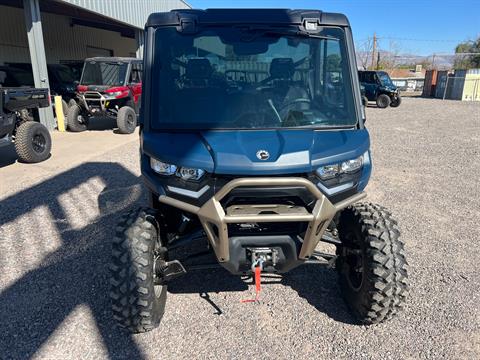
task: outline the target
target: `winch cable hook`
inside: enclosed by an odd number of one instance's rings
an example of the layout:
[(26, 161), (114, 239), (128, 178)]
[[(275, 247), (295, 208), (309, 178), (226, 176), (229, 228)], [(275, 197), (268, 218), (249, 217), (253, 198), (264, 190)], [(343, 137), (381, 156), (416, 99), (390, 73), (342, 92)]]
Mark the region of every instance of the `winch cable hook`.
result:
[(259, 300), (259, 296), (261, 289), (261, 272), (263, 269), (263, 265), (264, 261), (263, 258), (259, 257), (252, 264), (252, 270), (254, 274), (255, 290), (255, 298), (253, 299), (245, 299), (240, 301), (243, 303), (247, 303), (258, 302)]

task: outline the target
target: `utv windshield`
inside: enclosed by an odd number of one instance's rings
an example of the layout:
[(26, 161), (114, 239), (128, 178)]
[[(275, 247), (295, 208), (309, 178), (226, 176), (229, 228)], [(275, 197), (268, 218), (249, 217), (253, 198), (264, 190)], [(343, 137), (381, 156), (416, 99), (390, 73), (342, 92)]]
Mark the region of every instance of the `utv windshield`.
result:
[(354, 126), (356, 122), (349, 64), (343, 30), (339, 28), (324, 28), (318, 35), (298, 34), (298, 28), (250, 28), (208, 27), (193, 35), (180, 33), (174, 28), (158, 28), (155, 33), (155, 47), (152, 74), (152, 127), (159, 129), (246, 129), (308, 127), (312, 128)]
[(116, 86), (120, 86), (125, 84), (126, 76), (128, 68), (128, 64), (120, 62), (107, 62), (91, 61), (87, 61), (85, 64), (80, 84), (85, 85), (99, 85)]
[(394, 85), (391, 79), (388, 74), (389, 73), (383, 72), (379, 72), (377, 73), (381, 84), (384, 86), (394, 86)]

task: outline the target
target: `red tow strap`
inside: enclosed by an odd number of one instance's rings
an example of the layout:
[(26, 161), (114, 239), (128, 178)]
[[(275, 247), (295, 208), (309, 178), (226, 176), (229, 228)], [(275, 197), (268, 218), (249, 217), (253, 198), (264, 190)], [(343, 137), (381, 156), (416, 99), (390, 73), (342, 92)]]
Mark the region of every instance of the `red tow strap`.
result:
[(256, 302), (259, 300), (259, 296), (261, 289), (261, 266), (256, 266), (254, 271), (255, 289), (256, 294), (254, 299), (246, 299), (240, 301), (243, 303), (247, 303)]

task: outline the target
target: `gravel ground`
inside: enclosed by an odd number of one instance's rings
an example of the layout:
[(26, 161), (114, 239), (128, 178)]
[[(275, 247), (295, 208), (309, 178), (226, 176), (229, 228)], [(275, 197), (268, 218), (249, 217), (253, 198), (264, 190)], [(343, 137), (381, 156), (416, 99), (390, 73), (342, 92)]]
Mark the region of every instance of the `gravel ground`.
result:
[(0, 195), (0, 359), (49, 358), (76, 359), (127, 358), (170, 359), (187, 358), (316, 358), (387, 359), (428, 358), (469, 359), (480, 358), (479, 264), (480, 220), (480, 104), (407, 98), (399, 109), (368, 109), (368, 125), (372, 138), (374, 173), (368, 188), (369, 199), (389, 207), (399, 221), (410, 264), (411, 294), (405, 311), (388, 323), (369, 327), (355, 325), (340, 297), (334, 271), (312, 266), (297, 269), (285, 276), (269, 279), (259, 304), (242, 304), (239, 300), (252, 296), (253, 286), (220, 270), (187, 276), (172, 283), (165, 316), (160, 328), (147, 334), (131, 336), (115, 328), (109, 312), (107, 270), (111, 240), (116, 222), (123, 211), (145, 200), (139, 177), (137, 142), (130, 142), (104, 155), (88, 159), (81, 165), (61, 170), (53, 177), (34, 180), (20, 179), (18, 184)]

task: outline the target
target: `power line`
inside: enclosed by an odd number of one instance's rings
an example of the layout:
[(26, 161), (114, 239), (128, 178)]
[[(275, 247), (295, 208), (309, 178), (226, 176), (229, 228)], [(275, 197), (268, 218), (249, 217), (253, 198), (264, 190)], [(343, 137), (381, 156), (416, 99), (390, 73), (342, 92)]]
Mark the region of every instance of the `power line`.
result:
[[(430, 39), (410, 38), (406, 38), (387, 36), (377, 36), (377, 40), (383, 40), (381, 39), (392, 40), (408, 41), (427, 42), (453, 42), (457, 43), (466, 41), (465, 39), (461, 40), (445, 39)], [(361, 42), (371, 41), (371, 38), (363, 38), (356, 41)]]
[(428, 42), (460, 42), (465, 40), (459, 40), (439, 39), (425, 39), (407, 38), (403, 38), (387, 36), (383, 36), (385, 37), (379, 37), (379, 39), (395, 40), (408, 41)]
[(474, 55), (480, 55), (480, 52), (473, 52), (475, 53), (468, 52), (462, 53), (464, 52), (460, 53), (433, 53), (429, 55), (411, 55), (407, 54), (403, 55), (395, 55), (392, 57), (399, 58), (425, 58), (435, 56), (439, 57), (446, 56), (450, 56), (469, 55), (467, 56)]

